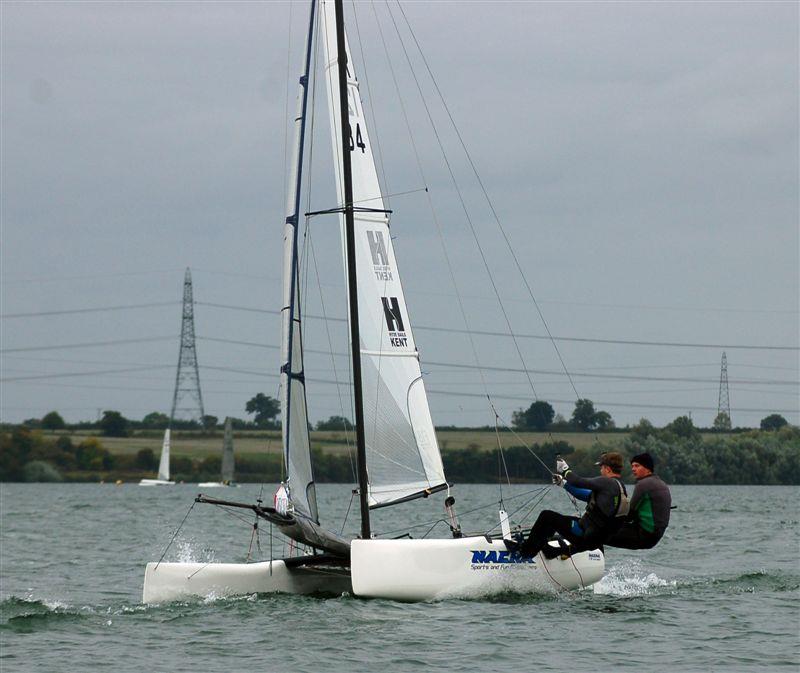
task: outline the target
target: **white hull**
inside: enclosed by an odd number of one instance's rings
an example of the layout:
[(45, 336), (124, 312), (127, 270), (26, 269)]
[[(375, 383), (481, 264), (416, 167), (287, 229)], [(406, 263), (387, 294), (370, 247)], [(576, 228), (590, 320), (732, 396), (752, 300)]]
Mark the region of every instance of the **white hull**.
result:
[(225, 563), (147, 563), (143, 592), (143, 603), (157, 603), (189, 598), (216, 598), (257, 593), (327, 594), (339, 595), (347, 591), (361, 597), (382, 598), (404, 601), (419, 601), (469, 597), (482, 597), (505, 593), (538, 593), (585, 588), (600, 580), (604, 573), (604, 555), (598, 550), (580, 553), (571, 558), (546, 560), (540, 555), (535, 559), (520, 559), (507, 551), (502, 540), (487, 541), (483, 536), (456, 539), (410, 540), (354, 540), (351, 544), (351, 572), (323, 567), (288, 568), (283, 560), (245, 564)]
[(166, 480), (158, 479), (142, 479), (139, 483), (140, 486), (163, 486), (174, 485), (176, 482)]
[(198, 484), (198, 488), (234, 488), (238, 487), (238, 484), (234, 484), (221, 482), (203, 482)]
[(297, 594), (323, 593), (337, 595), (351, 591), (350, 577), (346, 572), (328, 568), (302, 567), (289, 569), (282, 560), (254, 563), (148, 563), (146, 567), (142, 599), (145, 604), (159, 603), (189, 598), (220, 598), (257, 593), (273, 593), (277, 592)]
[(520, 593), (538, 593), (562, 589), (573, 590), (587, 587), (601, 579), (604, 573), (604, 555), (598, 550), (580, 553), (571, 558), (547, 560), (540, 554), (534, 559), (524, 559), (508, 552), (502, 540), (487, 541), (483, 536), (454, 539), (353, 540), (351, 544), (351, 570), (354, 594), (363, 597), (376, 597), (407, 601), (417, 601), (464, 597), (478, 597), (509, 592)]

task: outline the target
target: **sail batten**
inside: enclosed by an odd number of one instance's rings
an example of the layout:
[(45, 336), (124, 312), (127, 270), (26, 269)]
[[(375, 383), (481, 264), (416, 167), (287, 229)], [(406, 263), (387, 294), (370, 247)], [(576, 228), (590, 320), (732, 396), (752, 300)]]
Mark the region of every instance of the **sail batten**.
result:
[[(349, 122), (349, 151), (352, 179), (352, 204), (370, 203), (369, 210), (354, 209), (355, 265), (357, 276), (357, 307), (360, 344), (352, 344), (359, 351), (363, 400), (363, 417), (370, 508), (388, 504), (446, 483), (444, 472), (426, 395), (389, 227), (389, 220), (379, 182), (356, 75), (349, 48), (345, 43), (347, 70), (347, 103)], [(340, 140), (342, 125), (338, 115), (340, 96), (333, 2), (323, 1), (321, 5), (326, 76), (337, 188), (340, 203), (344, 203), (344, 182)], [(340, 220), (344, 237), (344, 216)]]

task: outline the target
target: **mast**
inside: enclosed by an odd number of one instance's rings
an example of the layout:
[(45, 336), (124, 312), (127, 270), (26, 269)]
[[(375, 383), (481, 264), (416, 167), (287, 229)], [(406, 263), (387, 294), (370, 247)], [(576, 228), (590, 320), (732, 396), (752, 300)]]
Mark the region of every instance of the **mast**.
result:
[[(300, 314), (298, 284), (298, 237), (308, 91), (316, 2), (311, 0), (309, 23), (306, 43), (304, 71), (299, 81), (300, 90), (295, 121), (294, 157), (287, 201), (287, 214), (284, 233), (284, 275), (284, 292), (281, 378), (282, 382), (283, 441), (287, 471), (290, 481), (290, 497), (292, 492), (291, 486), (292, 468), (296, 460), (302, 476), (309, 480), (308, 484), (301, 483), (301, 474), (294, 475), (303, 492), (295, 492), (295, 505), (300, 505), (316, 521), (318, 517), (315, 494), (313, 488), (313, 474), (310, 461), (302, 354), (298, 352), (299, 362), (294, 361), (295, 348), (302, 347), (300, 336)], [(297, 440), (292, 436), (293, 401), (300, 405), (300, 423), (295, 430), (301, 435)], [(293, 400), (293, 392), (303, 398), (299, 400)], [(292, 453), (293, 442), (299, 449)], [(305, 455), (294, 456), (294, 461), (292, 454), (301, 452)], [(294, 371), (298, 364), (301, 370)]]
[(351, 133), (348, 108), (348, 93), (347, 89), (348, 73), (342, 0), (335, 0), (336, 26), (341, 138), (341, 153), (343, 165), (344, 211), (345, 221), (347, 269), (350, 323), (350, 334), (354, 393), (358, 481), (361, 518), (361, 537), (366, 540), (371, 538), (368, 495), (366, 453), (361, 366), (361, 351), (359, 327), (357, 283), (355, 229), (353, 210), (353, 195), (350, 144)]

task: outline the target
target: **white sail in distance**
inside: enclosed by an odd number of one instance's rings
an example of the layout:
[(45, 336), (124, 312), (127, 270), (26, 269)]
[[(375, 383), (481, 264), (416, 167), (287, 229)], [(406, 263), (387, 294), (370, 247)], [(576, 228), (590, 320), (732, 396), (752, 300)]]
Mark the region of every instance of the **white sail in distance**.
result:
[(226, 417), (224, 428), (223, 451), (221, 470), (221, 480), (224, 484), (233, 482), (235, 469), (234, 464), (234, 451), (233, 442), (232, 421), (230, 417)]
[[(348, 81), (347, 85), (354, 216), (364, 423), (370, 507), (380, 506), (407, 499), (447, 485), (436, 438), (389, 229), (389, 221), (379, 183), (354, 66), (347, 46)], [(322, 1), (321, 15), (327, 87), (339, 205), (344, 205), (343, 167), (342, 163), (335, 16), (334, 2)], [(343, 213), (340, 218), (344, 238), (345, 219)]]
[(159, 465), (158, 480), (166, 481), (170, 481), (170, 429), (167, 428), (164, 435)]

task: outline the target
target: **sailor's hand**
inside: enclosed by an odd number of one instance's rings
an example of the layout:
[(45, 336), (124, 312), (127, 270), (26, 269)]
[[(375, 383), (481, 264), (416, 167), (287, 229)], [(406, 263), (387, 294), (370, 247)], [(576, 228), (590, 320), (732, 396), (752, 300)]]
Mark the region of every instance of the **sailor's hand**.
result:
[(569, 469), (567, 462), (563, 458), (559, 458), (556, 463), (556, 471), (559, 475), (563, 476)]
[(566, 481), (560, 474), (554, 473), (552, 475), (552, 481), (556, 486), (563, 487), (565, 486)]

